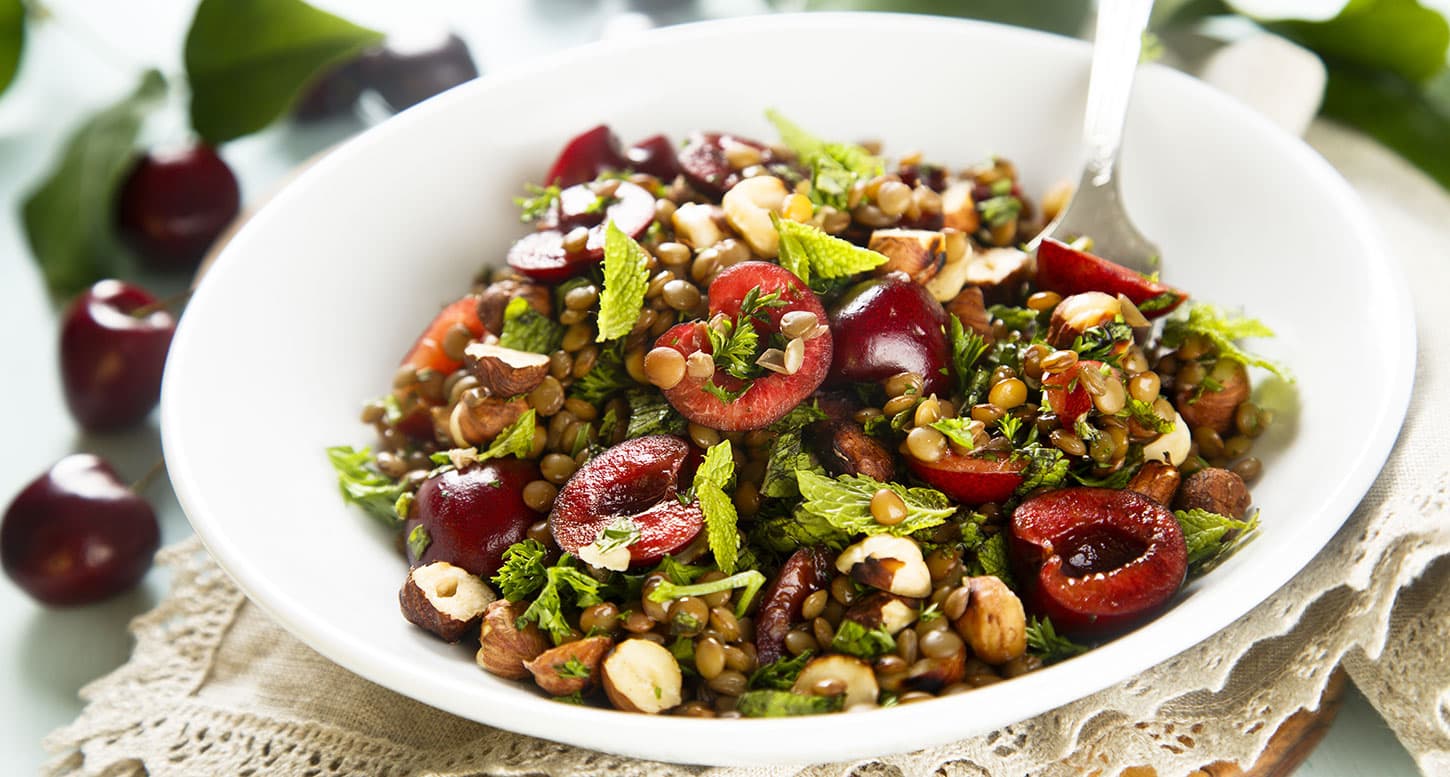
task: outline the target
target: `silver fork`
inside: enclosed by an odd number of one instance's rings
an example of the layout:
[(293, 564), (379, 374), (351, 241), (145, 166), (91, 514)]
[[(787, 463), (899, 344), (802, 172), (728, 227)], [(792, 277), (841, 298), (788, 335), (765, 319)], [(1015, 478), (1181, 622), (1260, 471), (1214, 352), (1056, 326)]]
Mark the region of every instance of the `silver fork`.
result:
[(1030, 243), (1033, 249), (1046, 236), (1067, 242), (1089, 236), (1093, 244), (1093, 253), (1144, 274), (1162, 270), (1159, 249), (1132, 224), (1122, 202), (1116, 175), (1116, 167), (1134, 75), (1140, 58), (1143, 34), (1146, 29), (1153, 0), (1102, 0), (1099, 5), (1085, 116), (1083, 140), (1087, 158), (1081, 181), (1065, 209)]

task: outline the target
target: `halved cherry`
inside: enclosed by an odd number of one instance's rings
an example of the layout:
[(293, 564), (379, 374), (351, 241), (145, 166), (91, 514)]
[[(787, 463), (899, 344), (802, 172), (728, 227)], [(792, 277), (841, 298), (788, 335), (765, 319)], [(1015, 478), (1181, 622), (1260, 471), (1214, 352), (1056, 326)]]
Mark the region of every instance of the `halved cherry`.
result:
[(544, 183), (565, 187), (593, 180), (606, 170), (624, 170), (628, 164), (618, 138), (607, 125), (601, 124), (571, 139), (564, 147), (550, 168)]
[(485, 331), (477, 312), (478, 295), (468, 295), (445, 307), (432, 321), (403, 358), (402, 363), (417, 369), (431, 368), (446, 376), (462, 367), (462, 362), (451, 358), (445, 353), (442, 344), (448, 332), (456, 325), (463, 325), (476, 338), (482, 337)]
[(1111, 295), (1123, 294), (1139, 306), (1144, 316), (1150, 319), (1168, 314), (1189, 297), (1187, 293), (1150, 279), (1111, 261), (1073, 248), (1059, 241), (1050, 238), (1042, 241), (1037, 252), (1037, 270), (1036, 281), (1039, 288), (1056, 292), (1064, 296), (1097, 290)]
[(1042, 380), (1043, 390), (1049, 405), (1065, 427), (1071, 427), (1081, 417), (1093, 409), (1093, 397), (1079, 378), (1083, 369), (1100, 369), (1104, 366), (1102, 362), (1091, 360), (1081, 360), (1068, 369), (1061, 372), (1046, 374)]
[(760, 142), (728, 134), (708, 132), (695, 132), (688, 137), (685, 145), (677, 155), (678, 163), (690, 183), (701, 192), (719, 197), (741, 180), (740, 174), (731, 164), (724, 149), (731, 144), (749, 146), (762, 152), (762, 162), (771, 161), (768, 147)]
[(1102, 636), (1129, 628), (1162, 609), (1185, 581), (1188, 554), (1179, 522), (1169, 510), (1155, 501), (1134, 491), (1083, 487), (1050, 491), (1024, 501), (1013, 513), (1008, 544), (1016, 576), (1025, 588), (1028, 611), (1047, 616), (1060, 631), (1077, 635)]
[(903, 456), (910, 470), (920, 479), (958, 502), (971, 505), (1006, 501), (1024, 481), (1022, 473), (1026, 466), (1026, 461), (1010, 457), (991, 457), (959, 454), (950, 450), (936, 462), (926, 462), (909, 455)]
[(703, 515), (697, 500), (682, 505), (678, 498), (683, 467), (693, 447), (681, 438), (665, 435), (653, 435), (625, 441), (592, 458), (574, 474), (557, 495), (549, 521), (555, 542), (565, 551), (577, 555), (581, 549), (596, 542), (607, 528), (626, 518), (640, 534), (628, 547), (632, 567), (657, 563), (664, 555), (678, 552), (696, 538), (703, 525)]
[(673, 145), (665, 135), (654, 135), (631, 146), (626, 152), (629, 168), (637, 172), (652, 175), (667, 184), (675, 179), (682, 171)]
[[(800, 370), (790, 375), (767, 371), (747, 384), (717, 368), (712, 377), (697, 378), (686, 375), (676, 386), (662, 391), (669, 402), (688, 420), (710, 428), (729, 431), (761, 429), (780, 419), (812, 393), (824, 380), (832, 359), (832, 336), (828, 330), (804, 341), (804, 359)], [(761, 320), (753, 323), (761, 343), (768, 343), (779, 330), (782, 316), (793, 311), (812, 312), (823, 325), (827, 319), (817, 296), (793, 273), (774, 264), (750, 260), (730, 267), (720, 273), (709, 287), (709, 313), (738, 317), (743, 299), (753, 289), (764, 295), (779, 292), (783, 305), (760, 309)], [(687, 358), (696, 351), (713, 352), (703, 321), (676, 325), (658, 338), (655, 346), (675, 348)], [(709, 381), (731, 393), (745, 388), (745, 393), (730, 403), (704, 388)]]
[[(609, 204), (601, 210), (592, 210), (599, 197), (586, 185), (572, 186), (562, 191), (558, 203), (540, 224), (547, 228), (517, 240), (507, 254), (506, 261), (514, 269), (535, 280), (550, 283), (558, 283), (585, 272), (603, 258), (606, 227), (610, 221), (632, 237), (638, 238), (648, 229), (655, 217), (655, 197), (642, 188), (629, 182), (620, 182)], [(569, 253), (564, 248), (564, 230), (587, 226), (589, 233), (584, 250)]]

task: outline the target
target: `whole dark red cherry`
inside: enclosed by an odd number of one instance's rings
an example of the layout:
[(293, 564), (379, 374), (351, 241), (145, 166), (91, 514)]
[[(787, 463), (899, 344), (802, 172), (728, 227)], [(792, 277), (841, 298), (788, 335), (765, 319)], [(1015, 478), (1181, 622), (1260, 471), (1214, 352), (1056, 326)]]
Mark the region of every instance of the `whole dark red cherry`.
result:
[(308, 122), (321, 121), (350, 114), (354, 109), (364, 89), (360, 57), (326, 69), (311, 81), (294, 104), (292, 110), (293, 117), (299, 121)]
[(847, 291), (830, 312), (830, 322), (835, 346), (831, 377), (840, 382), (879, 382), (901, 372), (912, 372), (922, 376), (924, 383), (923, 393), (944, 395), (948, 387), (949, 351), (944, 330), (947, 320), (943, 308), (924, 288), (900, 272), (860, 282)]
[(119, 192), (117, 232), (147, 268), (160, 271), (194, 270), (217, 237), (236, 217), (240, 207), (240, 188), (233, 171), (211, 146), (198, 144), (175, 151), (153, 151), (145, 155), (131, 172)]
[(539, 478), (538, 468), (531, 460), (499, 459), (443, 472), (424, 481), (416, 493), (409, 520), (404, 525), (409, 563), (416, 566), (442, 560), (483, 577), (492, 577), (500, 566), (503, 553), (509, 546), (524, 539), (528, 528), (540, 518), (522, 499), (524, 486)]
[(444, 29), (426, 29), (389, 37), (384, 46), (365, 55), (360, 62), (360, 71), (364, 85), (377, 91), (393, 110), (401, 111), (448, 89), (478, 77), (479, 72), (467, 44), (458, 36)]
[(134, 312), (155, 305), (156, 298), (141, 288), (115, 279), (98, 282), (73, 301), (63, 316), (59, 348), (64, 395), (71, 414), (86, 430), (107, 431), (133, 425), (146, 417), (158, 402), (164, 362), (177, 325), (174, 316), (158, 306), (139, 316)]
[(21, 491), (8, 507), (0, 524), (0, 560), (7, 575), (32, 597), (48, 605), (88, 604), (124, 592), (136, 584), (149, 568), (160, 541), (159, 527), (150, 504), (122, 484), (110, 464), (91, 454), (68, 455)]

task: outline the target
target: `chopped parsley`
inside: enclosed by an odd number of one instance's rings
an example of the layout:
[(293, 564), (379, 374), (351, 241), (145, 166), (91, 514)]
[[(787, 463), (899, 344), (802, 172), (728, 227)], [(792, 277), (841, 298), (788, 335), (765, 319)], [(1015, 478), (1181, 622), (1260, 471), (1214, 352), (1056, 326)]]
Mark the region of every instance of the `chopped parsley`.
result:
[(995, 304), (988, 307), (987, 312), (993, 318), (1002, 320), (1008, 329), (1022, 331), (1035, 324), (1039, 321), (1039, 313), (1029, 308), (1008, 306)]
[(507, 548), (502, 555), (502, 564), (492, 580), (506, 599), (512, 602), (520, 601), (541, 588), (546, 580), (546, 568), (543, 562), (547, 552), (542, 544), (532, 539), (526, 539)]
[(575, 679), (587, 679), (591, 674), (590, 669), (578, 657), (572, 657), (566, 661), (560, 664), (555, 664), (553, 668), (558, 676), (562, 678)]
[(1134, 333), (1131, 327), (1121, 320), (1113, 320), (1098, 326), (1091, 327), (1076, 337), (1070, 349), (1078, 352), (1081, 360), (1094, 360), (1117, 365), (1128, 344), (1134, 341)]
[(569, 396), (580, 399), (592, 405), (600, 406), (611, 396), (635, 384), (626, 371), (622, 353), (622, 342), (615, 342), (600, 348), (598, 357), (593, 367), (581, 378), (575, 381), (569, 390)]
[(844, 702), (844, 695), (826, 696), (810, 694), (797, 694), (787, 690), (752, 690), (741, 695), (738, 700), (737, 709), (744, 718), (782, 717), (820, 714), (840, 710)]
[(1050, 665), (1075, 656), (1089, 650), (1088, 646), (1077, 643), (1066, 637), (1058, 634), (1049, 619), (1045, 617), (1039, 620), (1036, 616), (1031, 616), (1026, 628), (1026, 640), (1030, 651), (1041, 659), (1044, 665)]
[(602, 602), (600, 591), (601, 583), (575, 566), (573, 557), (566, 553), (555, 566), (545, 568), (545, 581), (534, 600), (517, 620), (516, 628), (523, 629), (531, 622), (539, 624), (540, 629), (548, 633), (556, 645), (561, 644), (572, 636), (573, 630), (563, 613), (565, 593), (570, 595), (576, 607), (585, 607)]
[(1018, 198), (1009, 194), (1000, 194), (977, 203), (977, 207), (983, 221), (988, 227), (995, 228), (1006, 225), (1018, 217), (1022, 210), (1024, 204)]
[(810, 649), (794, 657), (782, 658), (758, 668), (749, 677), (749, 688), (757, 689), (789, 690), (792, 686), (805, 666), (814, 654)]
[(340, 491), (345, 501), (362, 507), (368, 514), (390, 527), (396, 527), (401, 521), (397, 507), (406, 487), (403, 482), (388, 477), (374, 468), (371, 448), (355, 449), (349, 446), (334, 446), (326, 449), (329, 460), (337, 474)]
[(896, 642), (890, 633), (881, 628), (869, 629), (854, 620), (843, 620), (838, 628), (830, 646), (832, 651), (850, 655), (867, 660), (871, 660), (896, 650)]
[(542, 187), (535, 184), (526, 184), (525, 189), (529, 196), (525, 197), (516, 197), (513, 202), (521, 208), (520, 221), (528, 223), (536, 221), (546, 215), (559, 199), (561, 192), (561, 187), (551, 185)]

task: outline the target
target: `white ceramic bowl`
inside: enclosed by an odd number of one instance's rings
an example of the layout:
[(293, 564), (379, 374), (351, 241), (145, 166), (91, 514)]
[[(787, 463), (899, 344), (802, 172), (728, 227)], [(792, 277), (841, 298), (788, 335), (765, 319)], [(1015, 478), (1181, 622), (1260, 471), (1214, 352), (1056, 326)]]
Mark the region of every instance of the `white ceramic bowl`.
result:
[(1032, 193), (1075, 174), (1089, 48), (1075, 41), (996, 26), (908, 16), (813, 15), (753, 18), (678, 28), (577, 50), (530, 69), (484, 79), (428, 102), (356, 138), (285, 188), (229, 245), (192, 300), (172, 347), (162, 400), (165, 453), (177, 495), (208, 548), (250, 596), (289, 630), (323, 654), (372, 681), (450, 712), (523, 733), (621, 754), (680, 762), (746, 764), (838, 760), (934, 745), (1027, 718), (1123, 680), (1205, 639), (1256, 605), (1303, 567), (1339, 527), (1378, 473), (1402, 420), (1412, 376), (1413, 332), (1406, 286), (1352, 191), (1319, 156), (1230, 99), (1161, 66), (1143, 68), (1131, 112), (1123, 168), (1125, 193), (1138, 224), (1165, 250), (1167, 278), (1203, 299), (1245, 308), (1280, 332), (1260, 349), (1292, 365), (1301, 402), (1296, 411), (1274, 396), (1283, 421), (1264, 442), (1266, 472), (1253, 491), (1263, 511), (1264, 535), (1218, 571), (1189, 587), (1169, 612), (1138, 631), (1064, 664), (964, 695), (862, 715), (735, 721), (642, 716), (556, 703), (479, 671), (466, 650), (442, 644), (403, 621), (395, 602), (405, 568), (386, 533), (340, 499), (322, 449), (331, 444), (372, 442), (356, 416), (361, 403), (386, 391), (398, 357), (442, 303), (456, 297), (481, 264), (495, 262), (523, 230), (510, 199), (540, 176), (564, 139), (603, 120), (628, 139), (705, 127), (773, 138), (761, 112), (772, 105), (819, 134), (840, 139), (881, 138), (896, 152), (925, 149), (930, 159), (961, 166), (995, 153), (1017, 162)]

